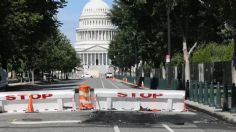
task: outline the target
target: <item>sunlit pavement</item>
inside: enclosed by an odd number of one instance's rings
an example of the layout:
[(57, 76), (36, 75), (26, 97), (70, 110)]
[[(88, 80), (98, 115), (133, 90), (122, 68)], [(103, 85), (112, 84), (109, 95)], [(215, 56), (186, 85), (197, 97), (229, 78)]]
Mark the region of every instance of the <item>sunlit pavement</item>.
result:
[(73, 130), (84, 132), (91, 131), (96, 131), (101, 132), (105, 131), (110, 132), (127, 132), (131, 131), (146, 132), (152, 131), (175, 132), (188, 131), (186, 132), (197, 131), (205, 131), (220, 132), (224, 131), (231, 132), (235, 132), (236, 126), (232, 125), (200, 112), (194, 111), (195, 112), (175, 113), (154, 113), (132, 112), (104, 112), (82, 111), (77, 112), (66, 112), (48, 113), (16, 114), (0, 114), (0, 131), (23, 131), (27, 130), (40, 131), (44, 130), (53, 131), (75, 131)]
[[(236, 125), (230, 124), (201, 112), (199, 112), (194, 109), (188, 109), (188, 112), (173, 113), (171, 112), (152, 113), (146, 112), (120, 112), (106, 111), (102, 112), (90, 111), (60, 112), (36, 113), (21, 113), (14, 114), (4, 113), (0, 114), (0, 131), (4, 131), (15, 132), (13, 131), (22, 132), (30, 131), (39, 132), (43, 131), (52, 132), (70, 132), (74, 131), (81, 132), (134, 132), (151, 132), (155, 131), (160, 132), (184, 132), (182, 131), (191, 132), (234, 132), (236, 129)], [(93, 88), (106, 88), (117, 89), (124, 88), (128, 89), (130, 87), (119, 82), (108, 79), (102, 78), (90, 78), (82, 80), (71, 81), (55, 84), (41, 84), (45, 86), (38, 85), (38, 87), (48, 88), (63, 89), (66, 87), (67, 90), (70, 85), (72, 90), (80, 84), (84, 83), (89, 85)], [(71, 86), (76, 84), (76, 86)]]

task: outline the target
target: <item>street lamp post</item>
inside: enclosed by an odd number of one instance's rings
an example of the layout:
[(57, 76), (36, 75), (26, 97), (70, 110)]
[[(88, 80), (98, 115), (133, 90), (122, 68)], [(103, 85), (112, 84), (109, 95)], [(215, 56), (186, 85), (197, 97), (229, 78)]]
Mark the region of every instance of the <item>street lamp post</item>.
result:
[(134, 39), (135, 43), (134, 41), (135, 55), (135, 79), (137, 83), (138, 81), (138, 76), (137, 78), (138, 72), (137, 74), (138, 65), (137, 52), (137, 35), (138, 34), (134, 33)]
[(170, 65), (171, 51), (171, 42), (170, 29), (171, 31), (170, 22), (170, 0), (167, 0), (167, 22), (168, 32), (167, 30), (168, 34), (167, 32), (168, 36), (167, 36), (168, 38), (167, 39), (168, 53), (166, 57), (167, 69), (167, 74), (168, 88), (172, 87), (171, 86), (171, 78), (170, 73), (171, 73), (170, 69), (171, 69)]

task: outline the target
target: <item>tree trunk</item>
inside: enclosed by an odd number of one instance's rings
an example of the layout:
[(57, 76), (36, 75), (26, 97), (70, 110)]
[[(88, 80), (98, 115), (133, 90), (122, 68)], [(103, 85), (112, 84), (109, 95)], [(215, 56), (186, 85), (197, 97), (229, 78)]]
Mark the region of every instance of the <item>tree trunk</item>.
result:
[(186, 83), (188, 79), (190, 82), (190, 65), (189, 58), (189, 54), (187, 50), (187, 43), (185, 38), (183, 38), (183, 50), (185, 65), (185, 81)]
[(160, 69), (162, 69), (162, 79), (166, 79), (166, 71), (164, 66)]
[(190, 56), (191, 54), (194, 49), (197, 45), (197, 42), (194, 43), (194, 44), (188, 52), (187, 47), (187, 42), (185, 37), (183, 37), (183, 50), (185, 65), (185, 83), (186, 83), (188, 79), (190, 82), (190, 60), (189, 62)]
[(235, 35), (233, 37), (234, 49), (233, 60), (232, 63), (233, 61), (232, 66), (232, 83), (236, 84), (236, 32)]
[(20, 83), (23, 83), (23, 75), (22, 74), (24, 73), (20, 73)]
[(232, 83), (235, 83), (236, 85), (236, 70), (234, 64), (233, 65), (234, 62), (232, 60)]
[(34, 84), (35, 83), (34, 80), (34, 70), (30, 70), (32, 78), (32, 82), (30, 83)]

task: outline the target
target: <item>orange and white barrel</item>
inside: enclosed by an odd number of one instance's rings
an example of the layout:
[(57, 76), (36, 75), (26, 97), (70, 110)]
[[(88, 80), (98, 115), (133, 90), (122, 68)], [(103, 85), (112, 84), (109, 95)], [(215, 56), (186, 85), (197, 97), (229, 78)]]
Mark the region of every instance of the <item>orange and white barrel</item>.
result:
[(90, 86), (89, 86), (85, 84), (81, 85), (80, 84), (79, 91), (79, 103), (80, 101), (79, 106), (80, 110), (86, 110), (93, 109), (93, 107), (90, 94)]

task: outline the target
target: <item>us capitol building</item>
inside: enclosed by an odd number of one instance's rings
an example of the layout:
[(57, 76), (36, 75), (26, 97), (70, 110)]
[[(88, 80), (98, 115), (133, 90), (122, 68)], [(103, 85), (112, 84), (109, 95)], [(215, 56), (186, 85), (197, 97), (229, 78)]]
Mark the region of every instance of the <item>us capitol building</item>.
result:
[(76, 27), (76, 38), (75, 49), (81, 60), (81, 63), (86, 71), (95, 71), (99, 73), (104, 73), (108, 71), (108, 68), (111, 63), (111, 62), (108, 56), (108, 51), (109, 45), (113, 37), (116, 33), (116, 28), (111, 22), (107, 14), (109, 13), (110, 9), (108, 5), (102, 0), (89, 0), (89, 1), (84, 7), (81, 15), (79, 21), (79, 25), (77, 29)]

